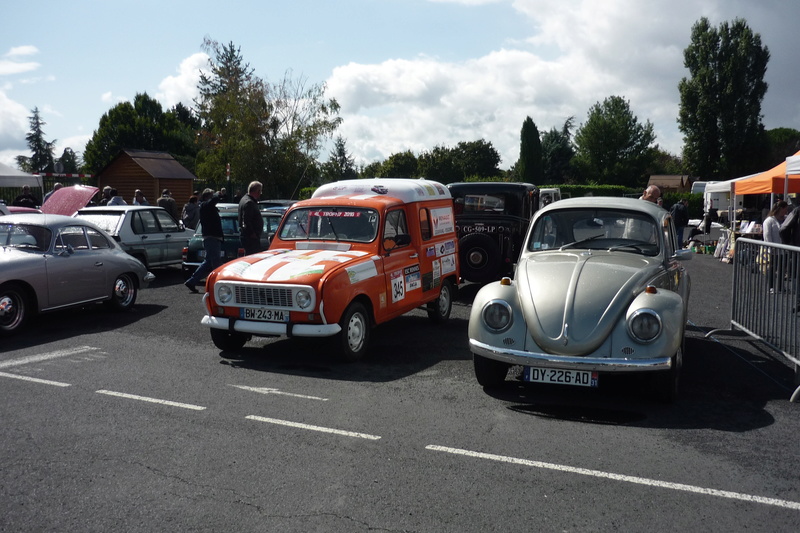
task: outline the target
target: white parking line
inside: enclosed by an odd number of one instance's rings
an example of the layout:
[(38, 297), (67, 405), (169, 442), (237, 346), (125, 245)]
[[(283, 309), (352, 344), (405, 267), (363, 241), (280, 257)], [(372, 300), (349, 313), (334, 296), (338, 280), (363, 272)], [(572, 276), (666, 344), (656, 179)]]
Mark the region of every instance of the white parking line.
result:
[(194, 410), (205, 410), (206, 407), (182, 403), (159, 399), (140, 396), (130, 394), (104, 390), (99, 390), (95, 393), (123, 398), (136, 400), (182, 408)]
[(87, 346), (82, 346), (71, 349), (63, 350), (19, 358), (0, 362), (0, 368), (5, 368), (33, 363), (69, 356), (90, 351), (98, 350), (98, 348)]
[(382, 438), (378, 436), (329, 428), (282, 420), (257, 416), (253, 415), (248, 415), (246, 419), (269, 423), (286, 426), (315, 431), (340, 435), (345, 436), (370, 440), (378, 440)]
[(682, 491), (775, 506), (796, 510), (800, 510), (800, 502), (789, 501), (714, 489), (637, 477), (550, 463), (522, 459), (492, 454), (434, 445), (428, 445), (426, 449), (435, 451), (526, 466), (559, 471), (643, 485)]
[(238, 385), (230, 385), (240, 389), (263, 394), (273, 394), (289, 396), (300, 398), (307, 399), (322, 401), (328, 401), (328, 399), (320, 397), (284, 392), (274, 388), (265, 388), (253, 387)]
[(16, 379), (26, 381), (44, 384), (62, 387), (68, 387), (72, 384), (47, 380), (36, 378), (15, 374), (0, 372), (0, 377), (4, 377)]

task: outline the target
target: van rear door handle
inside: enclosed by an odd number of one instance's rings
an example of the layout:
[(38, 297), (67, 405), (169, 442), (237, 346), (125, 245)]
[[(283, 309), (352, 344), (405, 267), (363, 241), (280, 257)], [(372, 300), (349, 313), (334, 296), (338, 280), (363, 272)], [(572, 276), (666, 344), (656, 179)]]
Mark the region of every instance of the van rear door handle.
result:
[(413, 259), (418, 258), (418, 254), (416, 253), (412, 254), (409, 257)]

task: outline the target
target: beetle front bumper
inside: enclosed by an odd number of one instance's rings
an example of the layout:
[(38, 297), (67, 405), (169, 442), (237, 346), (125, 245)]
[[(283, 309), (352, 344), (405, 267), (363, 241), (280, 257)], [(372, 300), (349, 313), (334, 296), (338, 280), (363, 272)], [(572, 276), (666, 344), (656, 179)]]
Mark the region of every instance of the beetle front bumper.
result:
[(486, 344), (470, 338), (470, 349), (474, 354), (491, 359), (517, 365), (529, 366), (539, 368), (549, 368), (606, 372), (627, 372), (660, 371), (669, 370), (674, 362), (670, 356), (663, 357), (635, 359), (565, 356), (543, 353), (536, 353), (497, 347)]

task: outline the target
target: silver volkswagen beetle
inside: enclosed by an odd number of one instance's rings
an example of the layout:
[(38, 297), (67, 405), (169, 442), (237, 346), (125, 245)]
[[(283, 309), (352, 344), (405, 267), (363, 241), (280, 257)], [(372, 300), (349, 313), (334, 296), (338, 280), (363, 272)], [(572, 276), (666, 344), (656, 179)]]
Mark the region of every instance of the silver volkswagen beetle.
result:
[(8, 335), (20, 329), (31, 314), (52, 311), (99, 301), (108, 301), (115, 309), (126, 310), (134, 305), (139, 289), (145, 288), (156, 277), (147, 271), (142, 263), (125, 252), (105, 233), (97, 226), (81, 219), (59, 215), (37, 214), (4, 215), (0, 220), (0, 335)]
[(476, 378), (482, 386), (492, 386), (503, 383), (512, 364), (523, 366), (522, 379), (531, 382), (597, 387), (603, 383), (603, 373), (634, 372), (647, 373), (653, 381), (655, 396), (665, 401), (674, 401), (682, 361), (690, 282), (681, 260), (691, 258), (690, 250), (678, 250), (673, 222), (667, 211), (650, 202), (626, 198), (588, 197), (562, 200), (538, 211), (530, 225), (513, 280), (506, 278), (482, 287), (474, 298), (469, 324), (469, 344), (473, 355)]

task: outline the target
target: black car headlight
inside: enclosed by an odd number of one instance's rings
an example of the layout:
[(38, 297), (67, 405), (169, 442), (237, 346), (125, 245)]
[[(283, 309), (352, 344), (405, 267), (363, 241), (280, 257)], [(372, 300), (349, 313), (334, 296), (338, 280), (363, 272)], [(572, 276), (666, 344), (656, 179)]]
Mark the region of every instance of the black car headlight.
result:
[(631, 336), (638, 341), (643, 343), (647, 343), (651, 342), (658, 337), (662, 329), (662, 322), (660, 316), (653, 309), (639, 309), (632, 313), (628, 320), (628, 331)]
[(505, 301), (501, 300), (490, 300), (484, 307), (482, 311), (482, 317), (486, 327), (496, 333), (500, 333), (509, 329), (513, 321), (513, 314), (511, 306)]

